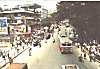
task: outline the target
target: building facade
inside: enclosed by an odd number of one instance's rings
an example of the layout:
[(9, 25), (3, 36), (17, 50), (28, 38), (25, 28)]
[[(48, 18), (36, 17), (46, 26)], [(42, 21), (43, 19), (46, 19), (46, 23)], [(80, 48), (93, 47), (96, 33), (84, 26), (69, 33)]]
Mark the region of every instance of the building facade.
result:
[(8, 33), (7, 30), (8, 32), (8, 27), (10, 27), (10, 30), (9, 30), (11, 34), (14, 34), (15, 32), (15, 34), (27, 32), (31, 32), (31, 28), (29, 28), (33, 26), (32, 25), (40, 23), (41, 19), (41, 12), (33, 12), (32, 9), (27, 9), (29, 10), (23, 9), (18, 9), (14, 8), (16, 9), (12, 8), (14, 9), (9, 11), (4, 11), (0, 12), (0, 34), (2, 34), (3, 33), (4, 35), (4, 31), (6, 35)]

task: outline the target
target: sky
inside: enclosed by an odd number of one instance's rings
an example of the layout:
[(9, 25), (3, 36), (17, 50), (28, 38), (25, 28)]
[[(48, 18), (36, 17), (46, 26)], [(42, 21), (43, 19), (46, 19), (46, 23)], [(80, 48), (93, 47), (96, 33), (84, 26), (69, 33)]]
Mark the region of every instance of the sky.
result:
[[(39, 0), (0, 0), (0, 7), (5, 8), (10, 8), (15, 6), (18, 5), (30, 4), (35, 3), (41, 5), (41, 6), (49, 11), (53, 11), (52, 12), (56, 10), (56, 5), (58, 1), (51, 1), (47, 0), (49, 1)], [(3, 6), (6, 5), (8, 6)]]

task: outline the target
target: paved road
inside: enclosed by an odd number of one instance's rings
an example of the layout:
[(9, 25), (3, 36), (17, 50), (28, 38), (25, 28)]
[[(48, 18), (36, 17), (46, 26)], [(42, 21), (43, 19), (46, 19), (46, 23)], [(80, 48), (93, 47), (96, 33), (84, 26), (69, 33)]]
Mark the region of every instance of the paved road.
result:
[(52, 44), (52, 45), (48, 47), (48, 49), (45, 53), (43, 57), (40, 59), (42, 60), (40, 60), (35, 64), (31, 66), (33, 68), (30, 68), (30, 69), (34, 68), (32, 69), (61, 69), (61, 65), (64, 64), (77, 64), (78, 65), (80, 69), (97, 69), (97, 65), (96, 62), (89, 62), (89, 60), (87, 60), (83, 63), (79, 62), (77, 56), (78, 58), (79, 52), (79, 51), (75, 46), (73, 51), (75, 52), (72, 54), (62, 54), (60, 53), (58, 45), (60, 43), (56, 42), (58, 43)]
[(54, 43), (52, 42), (52, 38), (47, 41), (47, 42), (46, 44), (44, 40), (42, 43), (42, 47), (41, 48), (35, 47), (37, 48), (33, 48), (32, 55), (33, 56), (29, 56), (28, 51), (29, 50), (27, 50), (16, 58), (15, 60), (14, 58), (14, 62), (25, 63), (29, 64), (28, 65), (28, 69), (61, 69), (61, 65), (64, 64), (70, 64), (68, 63), (72, 64), (76, 64), (78, 65), (80, 69), (97, 69), (98, 64), (96, 63), (98, 62), (89, 62), (88, 58), (87, 61), (86, 59), (84, 63), (79, 62), (78, 59), (78, 55), (81, 53), (79, 49), (75, 47), (72, 48), (74, 48), (73, 51), (75, 53), (71, 54), (61, 54), (58, 46), (59, 46), (58, 38), (57, 35), (59, 34), (55, 33), (54, 36), (56, 40), (56, 42)]

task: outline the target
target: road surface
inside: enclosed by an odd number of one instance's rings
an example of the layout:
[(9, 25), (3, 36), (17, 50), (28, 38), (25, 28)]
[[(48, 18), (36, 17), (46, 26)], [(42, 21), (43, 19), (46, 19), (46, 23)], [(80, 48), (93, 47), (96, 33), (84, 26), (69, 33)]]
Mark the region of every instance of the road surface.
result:
[[(51, 37), (47, 42), (46, 44), (45, 41), (42, 41), (42, 47), (40, 48), (37, 47), (33, 49), (32, 54), (32, 56), (29, 56), (28, 51), (29, 50), (27, 50), (16, 58), (15, 60), (14, 58), (14, 63), (18, 62), (19, 63), (27, 63), (28, 65), (28, 69), (61, 69), (61, 65), (64, 64), (77, 64), (79, 67), (79, 69), (97, 69), (98, 65), (97, 62), (89, 62), (88, 58), (87, 61), (86, 59), (84, 63), (78, 61), (78, 57), (81, 52), (80, 53), (79, 49), (73, 46), (73, 54), (61, 54), (60, 50), (59, 49), (59, 43), (57, 35), (58, 37), (58, 33), (56, 33), (58, 32), (54, 33), (54, 35), (56, 42), (54, 43), (52, 42), (53, 38)], [(63, 30), (62, 32), (64, 32)]]

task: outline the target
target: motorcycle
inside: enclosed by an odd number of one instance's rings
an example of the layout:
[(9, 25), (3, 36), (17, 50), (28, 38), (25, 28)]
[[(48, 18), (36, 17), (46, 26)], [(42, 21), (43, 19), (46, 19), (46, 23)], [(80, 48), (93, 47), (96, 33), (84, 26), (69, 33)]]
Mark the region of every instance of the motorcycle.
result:
[(78, 57), (80, 62), (84, 62), (83, 58), (81, 57), (83, 56), (80, 56)]

